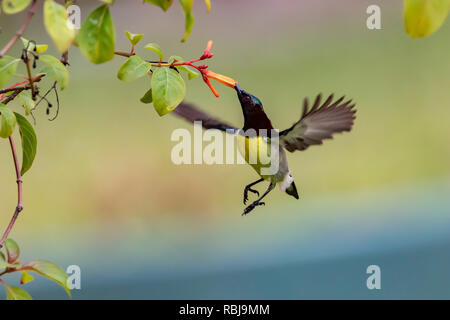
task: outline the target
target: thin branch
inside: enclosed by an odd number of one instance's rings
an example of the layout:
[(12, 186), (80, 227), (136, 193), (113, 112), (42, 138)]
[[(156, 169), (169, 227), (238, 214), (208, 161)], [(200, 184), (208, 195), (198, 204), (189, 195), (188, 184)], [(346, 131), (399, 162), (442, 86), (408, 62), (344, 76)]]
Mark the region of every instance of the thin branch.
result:
[(21, 91), (15, 91), (15, 92), (6, 97), (4, 100), (0, 101), (0, 103), (5, 104), (6, 104), (13, 100), (19, 95)]
[(66, 66), (70, 65), (69, 64), (68, 49), (67, 51), (63, 53), (60, 59), (61, 63), (62, 63)]
[[(17, 83), (6, 89), (9, 89), (7, 90), (12, 89), (13, 89), (21, 85), (27, 85), (29, 83), (28, 80), (25, 80), (25, 81)], [(1, 93), (0, 96), (0, 100), (4, 98), (5, 97), (5, 93)], [(13, 91), (13, 90), (9, 90), (12, 91)], [(3, 90), (5, 90), (4, 88)], [(6, 91), (8, 92), (10, 91)]]
[(53, 118), (50, 118), (49, 121), (53, 121), (57, 118), (59, 114), (60, 106), (58, 91), (56, 87), (56, 81), (54, 85), (54, 89), (57, 105), (56, 113)]
[(20, 91), (27, 90), (31, 88), (28, 84), (27, 86), (11, 88), (3, 89), (0, 90), (0, 94), (6, 93), (14, 91)]
[(37, 5), (37, 0), (33, 0), (33, 1), (25, 19), (21, 26), (18, 30), (14, 36), (0, 52), (0, 58), (2, 58), (11, 48), (15, 43), (22, 35), (29, 24), (35, 12)]
[(31, 88), (31, 95), (33, 100), (37, 99), (36, 98), (36, 92), (33, 83), (33, 79), (31, 71), (30, 64), (28, 57), (26, 55), (26, 60), (25, 60), (28, 77), (28, 80), (30, 84)]
[(130, 57), (136, 54), (134, 52), (132, 53), (125, 52), (123, 51), (115, 51), (114, 54), (121, 56), (128, 57)]
[(18, 188), (18, 200), (17, 205), (12, 218), (0, 241), (0, 248), (2, 248), (5, 241), (8, 237), (17, 219), (19, 214), (23, 209), (23, 201), (22, 182), (22, 178), (20, 170), (19, 163), (16, 152), (12, 136), (10, 136), (9, 139), (10, 144), (14, 163), (16, 174), (16, 180)]
[(53, 84), (48, 90), (33, 107), (30, 111), (31, 111), (31, 112), (35, 110), (40, 103), (45, 99), (46, 99), (46, 97), (54, 88), (56, 91), (56, 86), (57, 82), (55, 81)]

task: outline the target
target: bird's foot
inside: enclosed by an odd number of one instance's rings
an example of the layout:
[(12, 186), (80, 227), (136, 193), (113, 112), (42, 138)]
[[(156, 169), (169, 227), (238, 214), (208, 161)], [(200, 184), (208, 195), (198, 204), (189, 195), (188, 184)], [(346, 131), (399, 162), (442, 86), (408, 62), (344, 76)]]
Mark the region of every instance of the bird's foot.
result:
[(250, 212), (257, 206), (265, 205), (265, 203), (260, 201), (261, 202), (255, 201), (257, 202), (253, 202), (252, 204), (245, 208), (244, 213), (242, 214), (243, 216), (248, 214)]
[(244, 194), (243, 203), (246, 204), (248, 200), (248, 193), (249, 191), (253, 193), (257, 194), (258, 198), (259, 196), (259, 192), (256, 190), (252, 189), (252, 188), (247, 186), (244, 190)]

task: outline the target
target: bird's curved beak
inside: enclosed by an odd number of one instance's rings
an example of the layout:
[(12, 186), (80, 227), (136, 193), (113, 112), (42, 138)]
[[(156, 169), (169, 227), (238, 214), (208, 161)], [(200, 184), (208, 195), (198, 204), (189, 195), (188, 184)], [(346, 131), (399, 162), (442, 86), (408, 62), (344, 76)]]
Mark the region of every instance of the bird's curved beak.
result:
[(236, 91), (239, 98), (240, 99), (241, 99), (243, 94), (245, 91), (241, 89), (239, 85), (236, 83), (234, 87), (234, 88)]

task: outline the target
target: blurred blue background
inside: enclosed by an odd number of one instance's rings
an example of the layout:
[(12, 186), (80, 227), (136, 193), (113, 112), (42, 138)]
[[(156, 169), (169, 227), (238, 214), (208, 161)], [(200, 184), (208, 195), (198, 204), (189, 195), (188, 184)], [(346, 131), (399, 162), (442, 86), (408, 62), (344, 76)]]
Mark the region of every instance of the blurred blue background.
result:
[[(74, 47), (70, 52), (71, 84), (61, 93), (62, 111), (56, 122), (47, 122), (43, 108), (37, 116), (38, 152), (34, 167), (24, 178), (25, 208), (11, 236), (21, 245), (23, 260), (48, 259), (62, 266), (79, 265), (82, 273), (81, 290), (72, 291), (74, 299), (138, 298), (177, 299), (247, 299), (450, 298), (450, 198), (450, 62), (448, 58), (450, 27), (448, 21), (435, 35), (414, 41), (403, 31), (402, 2), (370, 1), (244, 1), (212, 1), (212, 11), (207, 15), (202, 0), (195, 3), (196, 22), (191, 38), (184, 44), (179, 43), (184, 27), (183, 15), (177, 3), (167, 12), (137, 1), (117, 1), (111, 11), (116, 25), (117, 49), (128, 50), (125, 30), (146, 34), (143, 43), (158, 42), (167, 56), (175, 54), (188, 58), (199, 57), (208, 39), (213, 39), (215, 56), (208, 64), (213, 71), (236, 78), (242, 87), (260, 97), (275, 127), (286, 128), (300, 116), (302, 98), (322, 92), (348, 96), (356, 101), (358, 111), (354, 130), (307, 151), (287, 155), (300, 195), (299, 202), (276, 190), (269, 195), (265, 205), (243, 218), (242, 192), (245, 185), (257, 179), (251, 168), (241, 165), (174, 165), (170, 159), (172, 130), (192, 127), (171, 115), (160, 118), (151, 106), (138, 102), (150, 85), (147, 79), (125, 84), (115, 77), (124, 60), (121, 56), (104, 65), (91, 65)], [(200, 79), (187, 82), (187, 99), (210, 113), (237, 125), (242, 125), (241, 110), (233, 91), (217, 83), (221, 98), (215, 98)], [(15, 205), (15, 181), (7, 141), (0, 141), (0, 158), (4, 164), (0, 169), (0, 226), (6, 225)], [(37, 299), (65, 299), (63, 289), (37, 276), (26, 288)], [(366, 29), (366, 8), (371, 4), (379, 4), (382, 11), (382, 30)], [(53, 46), (43, 28), (40, 11), (24, 36)], [(4, 44), (21, 23), (22, 16), (2, 16), (0, 40)], [(366, 269), (370, 264), (381, 267), (381, 290), (368, 290)], [(99, 2), (79, 1), (83, 19)], [(18, 54), (20, 46), (16, 45), (10, 55)], [(138, 49), (139, 53), (151, 57), (150, 53)]]

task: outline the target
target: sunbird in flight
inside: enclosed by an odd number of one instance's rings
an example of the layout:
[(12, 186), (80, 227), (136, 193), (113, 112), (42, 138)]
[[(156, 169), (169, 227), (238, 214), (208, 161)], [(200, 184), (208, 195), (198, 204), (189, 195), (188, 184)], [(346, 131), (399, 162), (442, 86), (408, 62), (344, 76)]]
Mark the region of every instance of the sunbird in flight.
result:
[[(351, 130), (355, 119), (355, 110), (351, 100), (344, 101), (344, 96), (334, 101), (332, 94), (322, 103), (322, 95), (318, 94), (310, 109), (308, 99), (304, 98), (303, 112), (299, 120), (286, 130), (280, 131), (275, 130), (265, 112), (261, 101), (253, 95), (241, 89), (238, 84), (234, 85), (240, 102), (244, 118), (244, 127), (240, 129), (214, 118), (191, 105), (186, 103), (181, 104), (172, 112), (190, 122), (201, 121), (204, 129), (218, 129), (230, 133), (236, 134), (238, 141), (238, 148), (245, 159), (256, 171), (260, 175), (260, 179), (247, 185), (244, 190), (244, 205), (248, 200), (248, 193), (251, 192), (257, 195), (258, 199), (245, 208), (243, 215), (247, 214), (257, 206), (264, 205), (262, 201), (278, 184), (281, 190), (299, 200), (299, 195), (288, 165), (285, 149), (290, 152), (306, 150), (310, 145), (321, 145), (325, 139), (333, 139), (333, 134)], [(263, 162), (260, 157), (261, 152), (270, 153), (270, 149), (278, 152), (276, 160), (277, 172), (263, 173), (262, 169), (271, 167), (273, 163)], [(257, 190), (252, 189), (253, 186), (265, 180), (269, 182), (268, 188), (261, 196)], [(279, 135), (275, 140), (274, 130)], [(255, 158), (257, 161), (248, 161)]]

